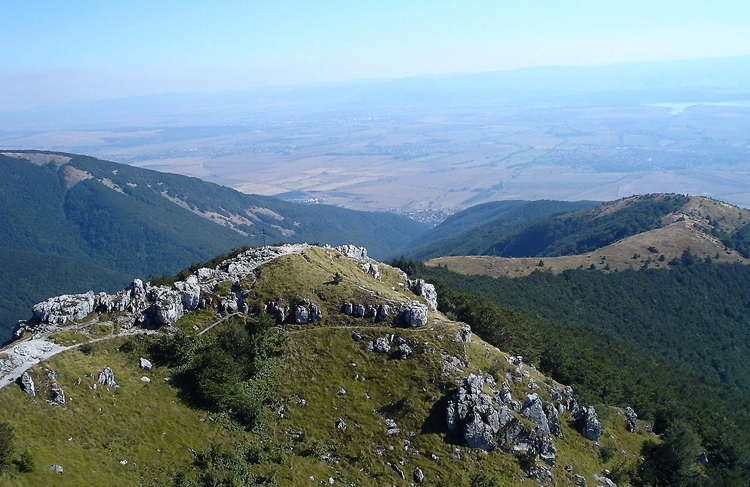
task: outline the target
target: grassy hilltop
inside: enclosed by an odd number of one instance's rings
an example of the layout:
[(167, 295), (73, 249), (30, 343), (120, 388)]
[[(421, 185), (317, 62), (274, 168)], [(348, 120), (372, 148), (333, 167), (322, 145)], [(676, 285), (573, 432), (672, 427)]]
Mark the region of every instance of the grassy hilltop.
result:
[[(416, 467), (424, 473), (424, 485), (514, 485), (544, 463), (535, 458), (497, 448), (489, 452), (467, 447), (462, 437), (450, 433), (446, 425), (446, 405), (460, 381), (470, 373), (492, 375), (500, 382), (509, 377), (512, 397), (522, 403), (533, 387), (543, 401), (549, 401), (554, 386), (563, 387), (530, 365), (513, 365), (505, 353), (473, 334), (467, 343), (457, 338), (464, 325), (431, 310), (426, 326), (411, 329), (392, 319), (378, 324), (374, 318), (342, 314), (344, 303), (367, 305), (389, 304), (393, 310), (424, 299), (412, 293), (400, 270), (379, 263), (380, 281), (362, 268), (361, 263), (332, 249), (308, 246), (301, 253), (282, 256), (260, 267), (240, 283), (218, 282), (215, 296), (240, 288), (251, 313), (272, 300), (286, 306), (302, 300), (316, 305), (322, 318), (313, 324), (273, 323), (266, 314), (221, 313), (210, 307), (184, 315), (170, 332), (118, 335), (117, 315), (92, 315), (51, 333), (58, 343), (77, 346), (44, 361), (29, 370), (37, 385), (37, 397), (29, 396), (13, 383), (0, 390), (0, 401), (6, 412), (2, 420), (15, 430), (15, 461), (24, 452), (37, 467), (30, 473), (9, 466), (1, 475), (4, 485), (255, 485), (313, 485), (333, 479), (336, 485), (411, 485)], [(644, 442), (656, 439), (641, 426), (638, 433), (628, 433), (622, 410), (596, 405), (604, 430), (598, 443), (583, 438), (573, 418), (560, 416), (562, 438), (555, 438), (557, 457), (546, 485), (568, 485), (579, 474), (592, 486), (605, 469), (623, 475), (637, 463)], [(395, 334), (412, 348), (407, 359), (368, 350), (368, 342)], [(51, 369), (67, 400), (61, 405), (45, 401), (52, 386)], [(106, 367), (112, 368), (119, 387), (95, 386), (97, 375)], [(139, 369), (139, 357), (151, 359), (154, 369)], [(386, 419), (395, 421), (399, 431), (389, 434)], [(49, 469), (50, 464), (64, 467), (62, 475)]]

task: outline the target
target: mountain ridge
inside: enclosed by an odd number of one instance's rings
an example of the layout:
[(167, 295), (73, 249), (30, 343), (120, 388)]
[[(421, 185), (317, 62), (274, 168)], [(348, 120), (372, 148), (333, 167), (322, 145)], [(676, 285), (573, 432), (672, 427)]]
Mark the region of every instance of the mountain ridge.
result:
[[(6, 417), (16, 428), (20, 444), (46, 467), (27, 473), (5, 473), (15, 485), (33, 485), (54, 476), (59, 485), (74, 485), (85, 477), (90, 485), (127, 485), (136, 477), (155, 484), (198, 485), (221, 478), (243, 479), (244, 483), (296, 485), (310, 480), (361, 485), (408, 485), (413, 482), (473, 485), (481, 479), (515, 483), (526, 476), (548, 486), (569, 481), (605, 482), (604, 467), (636, 459), (642, 444), (653, 437), (629, 410), (578, 404), (572, 390), (550, 380), (521, 358), (507, 355), (477, 338), (466, 325), (452, 321), (436, 311), (434, 288), (423, 281), (411, 281), (399, 270), (367, 258), (366, 250), (353, 246), (320, 248), (304, 244), (249, 249), (164, 288), (135, 282), (118, 295), (87, 295), (52, 298), (35, 307), (36, 320), (27, 324), (17, 342), (0, 356), (4, 379), (0, 397), (13, 407)], [(67, 441), (58, 441), (33, 424), (45, 424), (44, 416), (55, 416), (59, 430), (73, 432)], [(239, 389), (231, 380), (240, 372), (233, 354), (242, 353), (254, 370)], [(267, 347), (283, 355), (256, 363), (251, 357)], [(145, 408), (142, 429), (132, 426), (133, 408)], [(169, 423), (165, 425), (159, 402), (168, 402)], [(244, 348), (252, 343), (261, 347), (247, 356)]]
[[(77, 259), (81, 266), (91, 265), (109, 270), (113, 276), (96, 281), (94, 272), (88, 280), (100, 288), (113, 291), (136, 276), (172, 274), (193, 263), (203, 261), (237, 247), (284, 241), (303, 241), (342, 244), (350, 241), (371, 247), (373, 255), (385, 257), (426, 229), (421, 223), (393, 214), (360, 212), (332, 206), (295, 204), (270, 197), (245, 194), (194, 178), (143, 169), (79, 155), (44, 151), (19, 151), (1, 150), (0, 155), (0, 202), (4, 210), (0, 220), (0, 247), (14, 251), (35, 252), (42, 255)], [(31, 259), (25, 271), (8, 280), (3, 280), (0, 295), (8, 296), (7, 302), (23, 303), (0, 315), (0, 333), (5, 333), (33, 302), (46, 297), (35, 289), (42, 275)], [(78, 286), (44, 287), (54, 293), (81, 291)], [(115, 273), (123, 276), (122, 280), (113, 281)]]

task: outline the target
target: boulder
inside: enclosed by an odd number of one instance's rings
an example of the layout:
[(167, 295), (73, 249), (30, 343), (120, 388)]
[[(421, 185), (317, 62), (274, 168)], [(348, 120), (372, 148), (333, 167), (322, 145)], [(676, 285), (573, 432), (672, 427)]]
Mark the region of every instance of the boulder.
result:
[(637, 431), (637, 415), (633, 409), (629, 407), (625, 407), (625, 415), (627, 423), (626, 424), (627, 431), (632, 433)]
[(354, 341), (356, 342), (360, 342), (362, 338), (361, 334), (355, 330), (352, 330), (351, 332), (351, 336)]
[(34, 382), (32, 378), (28, 373), (29, 372), (24, 372), (18, 380), (22, 391), (32, 396), (36, 396), (35, 390), (35, 386)]
[(593, 441), (598, 441), (599, 438), (602, 432), (602, 427), (597, 414), (593, 406), (589, 406), (578, 409), (580, 410), (576, 419), (580, 422), (582, 429), (582, 435), (586, 438)]
[(399, 358), (403, 360), (407, 359), (411, 354), (412, 350), (409, 346), (409, 345), (404, 343), (398, 346)]
[(51, 388), (49, 393), (50, 401), (54, 403), (62, 405), (65, 404), (66, 400), (64, 391), (56, 384), (53, 384)]
[(521, 414), (523, 418), (532, 422), (540, 434), (545, 435), (550, 435), (550, 430), (547, 418), (541, 400), (536, 393), (526, 396)]
[(143, 357), (139, 358), (139, 367), (143, 370), (151, 370), (153, 366), (151, 362), (147, 359)]
[(340, 418), (336, 420), (334, 424), (337, 429), (346, 430), (347, 426), (347, 425), (343, 419), (341, 418)]
[(97, 382), (107, 387), (119, 387), (115, 380), (114, 373), (110, 367), (107, 367), (101, 371), (98, 376)]
[(354, 306), (350, 303), (345, 303), (343, 306), (342, 311), (344, 315), (351, 316), (353, 313)]
[(387, 304), (382, 304), (378, 306), (377, 313), (375, 318), (376, 322), (383, 322), (388, 320), (390, 313), (390, 308)]
[(437, 312), (437, 294), (434, 285), (427, 283), (422, 279), (416, 279), (418, 280), (408, 282), (411, 290), (417, 295), (423, 297), (433, 312)]
[(414, 468), (413, 477), (415, 483), (419, 483), (423, 482), (425, 477), (423, 471), (418, 467)]
[(49, 469), (54, 472), (57, 473), (62, 474), (64, 470), (62, 466), (58, 465), (50, 465)]
[(426, 325), (428, 318), (428, 310), (427, 306), (417, 301), (412, 301), (408, 306), (404, 312), (404, 318), (407, 324), (413, 327), (420, 327)]
[(380, 337), (373, 342), (368, 342), (373, 345), (370, 347), (368, 343), (368, 348), (370, 348), (374, 351), (380, 353), (388, 353), (390, 350), (390, 345), (388, 339), (384, 337)]

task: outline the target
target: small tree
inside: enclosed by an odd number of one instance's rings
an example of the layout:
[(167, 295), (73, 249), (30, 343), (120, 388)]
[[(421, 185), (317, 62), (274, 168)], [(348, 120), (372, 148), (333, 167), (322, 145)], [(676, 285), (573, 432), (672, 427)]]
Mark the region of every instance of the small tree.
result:
[(340, 284), (343, 280), (343, 277), (340, 272), (336, 271), (333, 277), (332, 282), (332, 283), (336, 285)]

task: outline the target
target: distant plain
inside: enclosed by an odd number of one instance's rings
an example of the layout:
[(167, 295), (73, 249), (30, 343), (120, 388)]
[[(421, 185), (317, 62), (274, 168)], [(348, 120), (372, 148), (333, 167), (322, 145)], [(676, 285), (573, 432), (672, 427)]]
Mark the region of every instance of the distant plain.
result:
[(194, 176), (250, 193), (276, 195), (289, 200), (334, 204), (356, 209), (394, 211), (437, 222), (445, 215), (481, 202), (512, 199), (610, 200), (635, 194), (665, 192), (709, 196), (750, 208), (750, 57), (695, 61), (589, 68), (553, 67), (474, 75), (451, 75), (205, 95), (167, 95), (54, 106), (7, 114), (0, 126), (0, 147), (44, 149), (80, 153), (152, 169)]

